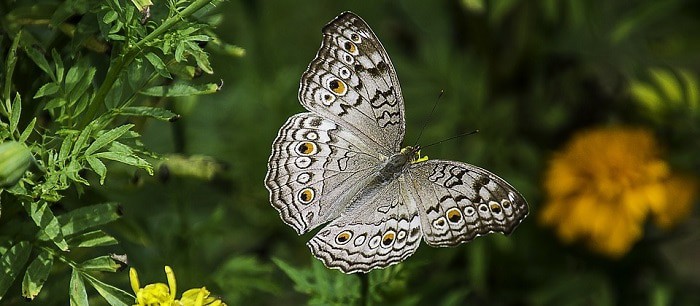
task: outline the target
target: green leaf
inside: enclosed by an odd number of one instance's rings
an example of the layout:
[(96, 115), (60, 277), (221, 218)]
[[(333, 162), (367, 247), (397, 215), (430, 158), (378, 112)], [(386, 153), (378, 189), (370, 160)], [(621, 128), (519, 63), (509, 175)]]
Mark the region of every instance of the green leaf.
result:
[(68, 245), (61, 230), (61, 225), (49, 207), (47, 202), (40, 199), (39, 201), (23, 202), (25, 209), (30, 216), (43, 233), (47, 235), (54, 243), (57, 246), (64, 251), (69, 250)]
[(180, 83), (170, 85), (166, 86), (156, 86), (148, 88), (140, 92), (142, 94), (147, 96), (166, 97), (177, 97), (197, 95), (211, 94), (216, 92), (220, 90), (220, 86), (218, 84), (212, 83), (197, 85), (188, 84)]
[(103, 22), (107, 24), (114, 22), (118, 18), (118, 14), (114, 11), (108, 11), (104, 16), (103, 18)]
[(81, 232), (90, 228), (96, 227), (113, 221), (121, 217), (119, 210), (118, 204), (114, 203), (104, 203), (100, 204), (78, 208), (57, 217), (62, 227), (62, 231), (65, 236), (69, 236)]
[(50, 95), (52, 95), (58, 92), (60, 88), (60, 86), (55, 83), (51, 82), (51, 83), (44, 84), (37, 92), (34, 96), (33, 98), (38, 98)]
[(23, 143), (24, 142), (26, 141), (33, 131), (37, 119), (36, 117), (32, 119), (25, 129), (21, 134), (18, 141)]
[(29, 300), (33, 300), (38, 295), (47, 279), (53, 264), (53, 258), (49, 252), (42, 250), (39, 254), (28, 267), (23, 279), (22, 288), (22, 295)]
[(88, 274), (83, 274), (83, 276), (98, 292), (110, 305), (117, 306), (127, 306), (131, 305), (135, 301), (135, 297), (124, 291), (115, 287), (102, 282), (94, 277)]
[(20, 94), (16, 94), (13, 102), (12, 105), (10, 116), (10, 132), (13, 133), (17, 131), (17, 127), (20, 119), (22, 109), (21, 100)]
[(84, 271), (112, 272), (115, 272), (121, 268), (122, 268), (122, 265), (118, 263), (110, 256), (102, 256), (87, 260), (80, 264), (81, 269)]
[(80, 275), (79, 270), (74, 268), (71, 273), (70, 288), (69, 293), (70, 291), (70, 306), (80, 306), (89, 305), (88, 298), (86, 291), (85, 285)]
[(63, 62), (61, 57), (58, 52), (54, 49), (52, 49), (52, 58), (54, 62), (56, 70), (56, 78), (57, 78), (56, 82), (59, 83), (63, 82), (64, 78), (64, 74), (65, 70)]
[(91, 67), (86, 70), (88, 71), (83, 71), (81, 76), (79, 80), (72, 89), (73, 90), (68, 91), (68, 96), (70, 101), (73, 102), (78, 101), (80, 97), (84, 96), (88, 92), (87, 90), (92, 84), (96, 70), (94, 67)]
[(167, 78), (171, 78), (171, 76), (168, 70), (167, 69), (166, 65), (159, 56), (154, 53), (151, 53), (153, 52), (145, 54), (146, 59), (151, 63), (151, 64), (159, 75), (160, 75)]
[(272, 261), (292, 280), (295, 284), (295, 289), (300, 292), (304, 293), (308, 293), (313, 291), (314, 285), (310, 282), (309, 278), (304, 271), (296, 268), (277, 258), (272, 258)]
[(25, 46), (24, 50), (26, 53), (38, 67), (42, 70), (54, 80), (55, 80), (54, 73), (44, 55), (38, 50), (36, 46)]
[(120, 137), (135, 125), (131, 124), (126, 124), (113, 129), (105, 133), (100, 136), (86, 149), (85, 154), (90, 155), (113, 141), (114, 141)]
[(71, 148), (73, 144), (73, 134), (67, 134), (69, 135), (65, 135), (61, 146), (59, 151), (58, 160), (56, 161), (60, 162), (64, 161), (70, 156), (71, 150)]
[(120, 115), (133, 116), (143, 116), (165, 121), (171, 121), (180, 116), (166, 109), (153, 107), (139, 106), (135, 106), (133, 107), (126, 107), (118, 109), (115, 109), (115, 112)]
[(113, 237), (101, 230), (96, 230), (76, 235), (68, 239), (68, 244), (73, 247), (81, 247), (85, 248), (103, 246), (114, 245), (119, 242)]
[(672, 102), (680, 102), (683, 97), (683, 92), (681, 86), (678, 79), (670, 72), (666, 70), (660, 69), (650, 69), (650, 74), (657, 84), (661, 89), (665, 96)]
[(153, 173), (151, 165), (146, 161), (139, 157), (134, 155), (128, 155), (123, 153), (117, 152), (101, 152), (93, 155), (93, 156), (106, 159), (117, 161), (126, 164), (138, 167), (147, 171), (152, 175)]
[(73, 156), (79, 155), (80, 150), (81, 150), (86, 147), (90, 134), (91, 136), (92, 130), (92, 126), (88, 125), (81, 131), (73, 146), (71, 153)]
[(86, 156), (86, 160), (95, 173), (97, 173), (100, 177), (100, 184), (103, 185), (106, 176), (106, 172), (107, 170), (105, 165), (97, 158), (93, 156)]
[(32, 248), (30, 243), (26, 241), (23, 241), (16, 244), (1, 256), (0, 263), (0, 300), (1, 300), (18, 275), (20, 271), (27, 261)]

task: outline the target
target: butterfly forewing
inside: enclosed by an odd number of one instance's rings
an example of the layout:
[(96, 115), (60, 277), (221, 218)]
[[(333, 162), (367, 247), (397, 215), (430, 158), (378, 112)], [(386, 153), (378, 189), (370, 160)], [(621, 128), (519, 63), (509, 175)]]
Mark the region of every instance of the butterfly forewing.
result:
[(387, 156), (399, 151), (404, 134), (404, 110), (401, 90), (392, 64), (382, 45), (367, 24), (360, 17), (346, 11), (323, 28), (323, 40), (319, 51), (303, 75), (300, 84), (299, 99), (304, 107), (343, 125), (363, 139), (377, 151)]
[(367, 153), (369, 149), (360, 139), (337, 124), (312, 113), (302, 113), (291, 116), (282, 127), (273, 143), (273, 150), (269, 160), (266, 185), (270, 193), (270, 201), (280, 214), (283, 220), (301, 234), (338, 216), (343, 207), (344, 197), (353, 184), (360, 184), (374, 169), (379, 162), (378, 157)]

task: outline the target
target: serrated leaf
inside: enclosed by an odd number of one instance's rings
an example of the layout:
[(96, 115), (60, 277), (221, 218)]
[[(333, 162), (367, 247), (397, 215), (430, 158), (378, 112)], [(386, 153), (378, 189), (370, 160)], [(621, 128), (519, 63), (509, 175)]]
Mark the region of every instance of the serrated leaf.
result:
[(73, 88), (68, 92), (68, 96), (70, 101), (78, 101), (80, 97), (84, 96), (88, 91), (88, 90), (92, 84), (96, 70), (93, 66), (83, 71), (83, 74)]
[(51, 82), (51, 83), (44, 84), (36, 93), (33, 98), (38, 98), (50, 95), (52, 95), (58, 92), (60, 88), (60, 86), (55, 83)]
[(49, 252), (42, 250), (39, 254), (28, 267), (23, 279), (22, 288), (22, 295), (29, 300), (33, 300), (38, 295), (47, 279), (53, 264), (53, 258)]
[(133, 154), (133, 149), (130, 147), (117, 141), (111, 143), (109, 148), (108, 151), (113, 152), (115, 152), (129, 155)]
[(17, 129), (17, 128), (21, 114), (22, 107), (21, 102), (21, 98), (19, 94), (16, 94), (13, 102), (12, 105), (10, 117), (10, 132), (13, 133), (18, 130)]
[(34, 128), (37, 119), (36, 117), (32, 119), (25, 129), (21, 134), (18, 141), (21, 142), (25, 142), (31, 134), (33, 132)]
[(76, 235), (68, 239), (68, 245), (75, 247), (85, 247), (83, 248), (102, 246), (114, 245), (118, 243), (118, 242), (115, 238), (100, 230), (88, 232)]
[(119, 212), (118, 204), (114, 203), (104, 203), (95, 205), (79, 208), (58, 216), (58, 220), (62, 226), (62, 231), (65, 236), (69, 236), (81, 232), (90, 228), (96, 227), (113, 221), (118, 219), (122, 215)]
[(115, 109), (115, 112), (120, 115), (133, 116), (143, 116), (165, 121), (169, 121), (177, 117), (178, 115), (166, 109), (153, 107), (139, 106), (135, 106), (133, 107), (126, 107), (118, 109)]
[(193, 52), (193, 57), (194, 57), (198, 67), (200, 68), (205, 72), (209, 74), (213, 74), (213, 70), (209, 61), (208, 54), (202, 50), (198, 50), (198, 51)]
[(81, 177), (79, 173), (83, 168), (82, 164), (78, 161), (74, 159), (63, 169), (63, 173), (70, 179), (74, 181), (82, 184), (88, 186), (90, 185), (88, 181)]
[(162, 76), (167, 78), (171, 78), (171, 76), (166, 67), (166, 65), (159, 56), (154, 53), (151, 52), (151, 53), (144, 54), (146, 58), (154, 68), (158, 74)]
[(72, 149), (71, 154), (75, 156), (76, 155), (84, 148), (86, 147), (89, 137), (92, 133), (92, 129), (91, 125), (88, 125), (81, 131), (74, 144)]
[(69, 135), (65, 135), (60, 148), (57, 161), (61, 162), (66, 160), (70, 154), (71, 152), (71, 148), (73, 144), (73, 135), (71, 134), (67, 134)]
[(86, 160), (95, 173), (99, 175), (100, 177), (100, 184), (103, 185), (106, 176), (106, 172), (107, 170), (105, 165), (99, 159), (92, 156), (86, 156)]
[(80, 264), (81, 269), (84, 271), (112, 272), (115, 272), (123, 266), (112, 259), (110, 256), (101, 256), (91, 259), (87, 260)]
[(141, 94), (149, 96), (164, 97), (177, 97), (197, 95), (211, 94), (217, 92), (220, 88), (219, 84), (212, 83), (197, 85), (188, 84), (180, 83), (170, 85), (166, 86), (156, 86), (148, 88), (140, 92)]
[(52, 57), (56, 70), (56, 81), (57, 83), (61, 83), (64, 79), (64, 65), (61, 57), (58, 52), (54, 49), (52, 49)]
[(54, 244), (64, 251), (69, 250), (68, 245), (61, 230), (61, 225), (49, 207), (47, 202), (40, 199), (39, 201), (23, 202), (25, 209), (35, 223), (46, 236), (54, 242)]
[(130, 129), (134, 124), (126, 124), (113, 129), (105, 133), (100, 136), (86, 149), (85, 154), (90, 155), (120, 137)]
[(101, 152), (93, 155), (96, 157), (117, 161), (126, 164), (138, 167), (145, 170), (152, 175), (153, 173), (151, 165), (146, 161), (139, 157), (134, 155), (129, 155), (119, 152)]
[(67, 104), (68, 101), (65, 99), (61, 97), (57, 97), (57, 98), (52, 99), (48, 102), (46, 104), (43, 108), (45, 110), (50, 110), (56, 108), (61, 107)]
[(26, 53), (38, 67), (51, 77), (52, 80), (56, 80), (55, 79), (54, 73), (44, 55), (34, 46), (26, 46), (24, 49)]
[(83, 274), (83, 276), (98, 292), (110, 305), (115, 306), (129, 306), (135, 301), (135, 297), (124, 291), (120, 289), (105, 283), (88, 274)]
[(30, 243), (26, 241), (22, 241), (12, 246), (8, 251), (4, 253), (0, 259), (0, 300), (2, 300), (9, 287), (10, 287), (15, 280), (26, 263), (30, 254), (32, 248)]
[(83, 281), (79, 271), (77, 269), (73, 269), (71, 275), (69, 295), (70, 295), (70, 306), (80, 306), (89, 305), (88, 298), (86, 291), (85, 285)]

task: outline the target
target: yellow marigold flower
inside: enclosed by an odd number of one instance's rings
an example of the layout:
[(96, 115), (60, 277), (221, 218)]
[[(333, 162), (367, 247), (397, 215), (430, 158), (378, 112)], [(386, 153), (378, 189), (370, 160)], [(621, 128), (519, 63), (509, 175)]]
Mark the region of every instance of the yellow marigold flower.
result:
[(628, 128), (599, 128), (578, 134), (569, 142), (564, 150), (555, 154), (545, 175), (544, 185), (548, 200), (541, 211), (539, 222), (554, 227), (559, 237), (565, 242), (584, 241), (594, 250), (612, 257), (618, 257), (627, 253), (634, 243), (642, 237), (644, 221), (651, 216), (659, 228), (669, 228), (688, 215), (697, 191), (697, 184), (693, 179), (672, 174), (669, 165), (660, 157), (660, 150), (652, 134), (648, 130)]
[(176, 295), (176, 282), (174, 272), (169, 266), (165, 266), (166, 277), (168, 281), (168, 285), (161, 283), (156, 283), (147, 285), (141, 289), (137, 271), (133, 268), (130, 269), (130, 282), (132, 289), (136, 295), (136, 305), (141, 306), (227, 306), (221, 300), (210, 296), (210, 292), (204, 287), (187, 290), (182, 296), (180, 300), (175, 299)]

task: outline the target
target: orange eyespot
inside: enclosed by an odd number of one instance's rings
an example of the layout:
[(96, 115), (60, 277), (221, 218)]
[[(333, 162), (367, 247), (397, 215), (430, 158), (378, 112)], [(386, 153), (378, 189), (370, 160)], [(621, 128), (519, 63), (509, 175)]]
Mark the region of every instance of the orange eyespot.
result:
[(383, 235), (382, 240), (382, 245), (386, 247), (390, 245), (394, 241), (395, 237), (395, 235), (394, 231), (389, 231)]
[(353, 42), (347, 41), (346, 41), (343, 46), (343, 48), (347, 51), (352, 54), (357, 54), (357, 50), (356, 46)]
[(501, 206), (496, 202), (491, 202), (490, 205), (491, 211), (497, 214), (501, 212)]
[(344, 82), (338, 79), (334, 79), (328, 83), (331, 91), (338, 95), (343, 95), (347, 92), (347, 88)]
[(299, 201), (303, 204), (307, 204), (311, 202), (314, 198), (315, 194), (314, 190), (310, 188), (304, 188), (299, 192), (298, 197)]
[(302, 155), (311, 155), (315, 153), (317, 148), (315, 144), (311, 142), (301, 142), (297, 147), (297, 152)]
[(351, 239), (352, 235), (353, 235), (351, 231), (350, 231), (347, 230), (340, 233), (336, 236), (336, 241), (338, 244), (342, 244), (346, 243)]
[(439, 218), (433, 221), (433, 226), (439, 229), (442, 229), (445, 225), (445, 219), (442, 217)]
[(446, 214), (449, 221), (453, 223), (456, 223), (460, 221), (462, 217), (461, 211), (459, 209), (455, 208), (452, 208), (448, 210)]
[(510, 208), (511, 202), (508, 200), (503, 200), (502, 203), (503, 208), (507, 209)]

